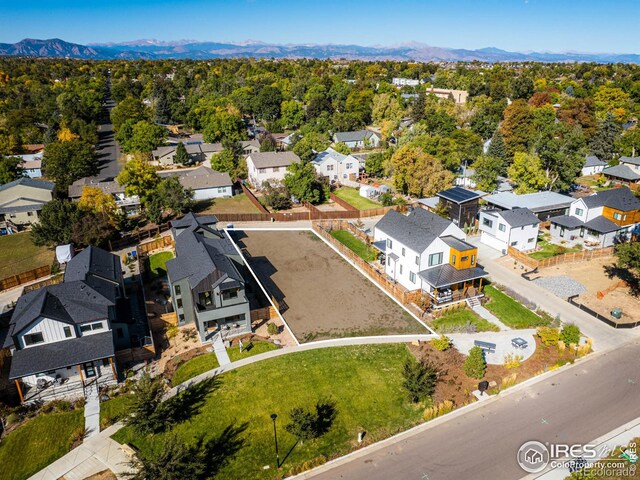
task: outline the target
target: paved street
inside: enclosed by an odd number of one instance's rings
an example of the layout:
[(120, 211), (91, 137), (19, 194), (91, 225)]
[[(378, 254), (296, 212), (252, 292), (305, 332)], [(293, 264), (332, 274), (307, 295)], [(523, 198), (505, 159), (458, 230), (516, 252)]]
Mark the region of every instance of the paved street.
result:
[(109, 117), (111, 110), (116, 104), (111, 100), (107, 100), (99, 127), (99, 143), (97, 147), (98, 160), (100, 164), (100, 172), (97, 177), (101, 179), (108, 178), (115, 178), (124, 166), (124, 162), (120, 158), (120, 152), (119, 147), (114, 137), (113, 126)]
[(640, 416), (640, 375), (638, 368), (640, 353), (640, 342), (635, 341), (610, 352), (594, 356), (580, 364), (534, 383), (523, 390), (517, 390), (493, 401), (488, 401), (475, 409), (377, 450), (363, 455), (357, 454), (334, 468), (301, 476), (301, 478), (365, 480), (413, 479), (418, 480), (463, 479), (486, 480), (523, 478), (525, 474), (516, 463), (516, 451), (526, 441), (585, 443), (595, 439)]

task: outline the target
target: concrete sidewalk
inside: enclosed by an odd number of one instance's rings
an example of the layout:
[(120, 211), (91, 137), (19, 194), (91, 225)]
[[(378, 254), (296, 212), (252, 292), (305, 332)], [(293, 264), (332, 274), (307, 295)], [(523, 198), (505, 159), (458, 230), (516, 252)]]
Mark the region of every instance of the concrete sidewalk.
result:
[(486, 320), (494, 324), (499, 327), (501, 331), (511, 331), (513, 330), (503, 323), (494, 315), (488, 310), (484, 307), (480, 305), (474, 306), (472, 310), (481, 317)]
[(100, 432), (100, 405), (99, 392), (96, 381), (95, 383), (88, 387), (85, 396), (85, 406), (84, 410), (85, 422), (85, 438), (91, 438)]
[[(451, 338), (456, 349), (465, 355), (474, 347), (474, 341), (479, 340), (496, 344), (495, 352), (491, 353), (485, 352), (485, 358), (488, 364), (501, 365), (504, 363), (505, 354), (522, 355), (522, 361), (524, 361), (532, 356), (536, 349), (535, 337), (536, 329), (524, 329), (522, 330), (513, 330), (497, 332), (486, 332), (470, 334), (446, 334)], [(511, 345), (511, 339), (519, 337), (527, 341), (528, 345), (525, 349), (516, 348)]]
[(218, 362), (220, 366), (225, 366), (231, 363), (231, 361), (226, 350), (224, 343), (220, 335), (218, 334), (214, 336), (213, 346), (215, 355), (216, 355)]

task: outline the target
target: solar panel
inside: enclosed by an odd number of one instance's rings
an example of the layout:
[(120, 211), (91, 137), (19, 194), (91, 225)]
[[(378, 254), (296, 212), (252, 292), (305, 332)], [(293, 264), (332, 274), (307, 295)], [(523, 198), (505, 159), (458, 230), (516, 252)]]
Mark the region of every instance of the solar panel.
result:
[(462, 203), (479, 197), (479, 195), (475, 192), (464, 189), (460, 187), (453, 187), (438, 193), (437, 195), (441, 197), (452, 201), (456, 203)]

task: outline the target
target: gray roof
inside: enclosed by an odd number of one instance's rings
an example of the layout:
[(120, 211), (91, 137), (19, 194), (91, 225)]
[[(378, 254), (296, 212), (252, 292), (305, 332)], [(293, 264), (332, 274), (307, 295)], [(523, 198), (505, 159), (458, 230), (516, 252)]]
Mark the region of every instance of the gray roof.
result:
[(635, 173), (630, 167), (626, 165), (622, 164), (606, 168), (602, 172), (603, 174), (612, 176), (626, 180), (631, 181), (635, 181), (640, 180), (640, 174)]
[(582, 197), (582, 200), (588, 208), (595, 208), (604, 206), (623, 211), (630, 211), (640, 209), (640, 200), (626, 187), (621, 187), (600, 191), (592, 195)]
[(105, 250), (93, 246), (89, 246), (83, 250), (69, 261), (65, 270), (64, 278), (64, 282), (84, 281), (107, 298), (115, 302), (117, 294), (118, 286), (122, 279), (122, 265), (119, 257)]
[(640, 167), (640, 157), (634, 157), (622, 156), (619, 158), (619, 162), (622, 163), (630, 164), (635, 165), (639, 165)]
[(585, 224), (581, 220), (576, 217), (568, 215), (562, 215), (549, 218), (550, 222), (567, 228), (574, 229), (582, 226)]
[(611, 221), (602, 216), (599, 216), (585, 223), (584, 226), (589, 229), (596, 231), (600, 233), (608, 233), (616, 231), (620, 229), (620, 227)]
[(205, 225), (214, 225), (219, 221), (215, 215), (195, 216), (191, 211), (181, 218), (171, 221), (171, 226), (175, 229), (187, 228), (191, 226), (195, 223), (202, 226)]
[(40, 180), (36, 180), (28, 177), (21, 177), (21, 178), (0, 186), (0, 191), (6, 190), (19, 185), (24, 186), (43, 189), (53, 191), (55, 187), (55, 183), (47, 181)]
[(475, 267), (459, 270), (449, 264), (445, 264), (440, 266), (432, 268), (419, 272), (419, 276), (432, 287), (437, 288), (447, 287), (458, 283), (485, 277), (489, 274), (480, 267)]
[(585, 163), (584, 167), (606, 166), (609, 165), (604, 161), (599, 159), (597, 156), (593, 155), (587, 155), (585, 158)]
[(452, 236), (445, 236), (439, 238), (452, 248), (461, 252), (471, 250), (476, 248), (475, 246), (467, 242)]
[(532, 211), (527, 208), (513, 208), (515, 209), (502, 211), (498, 212), (503, 219), (513, 228), (517, 227), (521, 227), (529, 225), (536, 225), (540, 223), (540, 221), (536, 215)]
[[(19, 213), (23, 212), (36, 211), (40, 211), (47, 202), (39, 200), (24, 198), (20, 199), (25, 200), (32, 202), (28, 205), (10, 206), (6, 207), (5, 204), (0, 205), (0, 213), (5, 214)], [(10, 200), (15, 201), (16, 199)], [(10, 201), (6, 203), (11, 203)]]
[(358, 130), (360, 131), (340, 132), (336, 132), (334, 135), (334, 140), (337, 142), (343, 142), (345, 143), (350, 142), (354, 142), (363, 141), (370, 138), (374, 135), (379, 136), (375, 132), (368, 130)]
[(472, 191), (458, 186), (454, 186), (454, 187), (438, 192), (437, 196), (453, 202), (457, 204), (460, 204), (479, 199), (483, 195), (476, 191)]
[(63, 341), (55, 342), (15, 351), (11, 359), (10, 380), (47, 371), (63, 368), (114, 356), (113, 335), (111, 331), (103, 332)]
[(422, 208), (418, 208), (405, 215), (393, 210), (388, 211), (379, 222), (375, 225), (375, 229), (380, 230), (396, 241), (419, 253), (423, 251), (453, 223)]
[(491, 195), (484, 198), (487, 202), (503, 209), (512, 209), (517, 207), (522, 208), (527, 208), (536, 213), (562, 208), (567, 208), (574, 200), (574, 198), (551, 191), (543, 191), (529, 194), (518, 195), (511, 192), (503, 192)]
[(324, 151), (318, 153), (312, 161), (312, 163), (319, 165), (328, 159), (333, 159), (340, 163), (349, 156), (340, 153), (333, 149), (334, 148), (329, 147)]
[(68, 188), (68, 194), (70, 198), (80, 198), (85, 187), (94, 187), (98, 188), (107, 194), (115, 194), (124, 193), (125, 187), (120, 185), (117, 181), (110, 179), (98, 179), (94, 177), (84, 177), (71, 184)]
[(177, 176), (180, 182), (183, 187), (195, 190), (216, 187), (225, 187), (232, 186), (233, 183), (228, 173), (224, 173), (218, 172), (210, 168), (204, 166), (200, 166), (194, 169), (162, 172), (158, 175), (164, 178), (173, 176)]
[(256, 168), (286, 167), (294, 163), (300, 162), (300, 158), (292, 151), (286, 151), (282, 152), (261, 152), (251, 153), (247, 158), (248, 161), (250, 159)]

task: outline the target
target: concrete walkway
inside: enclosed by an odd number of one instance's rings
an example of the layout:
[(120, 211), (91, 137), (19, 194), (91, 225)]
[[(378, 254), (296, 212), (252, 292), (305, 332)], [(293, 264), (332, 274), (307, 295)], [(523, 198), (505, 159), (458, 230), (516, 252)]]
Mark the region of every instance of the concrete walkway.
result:
[(85, 438), (90, 438), (99, 433), (100, 431), (100, 405), (99, 392), (97, 382), (95, 382), (85, 389), (85, 405), (84, 409), (85, 423)]
[(224, 343), (220, 335), (218, 334), (214, 336), (213, 343), (214, 352), (216, 355), (218, 362), (220, 366), (225, 366), (231, 363), (231, 361), (225, 348)]
[(488, 310), (484, 307), (480, 305), (476, 305), (472, 310), (481, 317), (486, 320), (494, 324), (499, 327), (501, 331), (511, 331), (512, 329), (507, 326), (503, 323), (494, 315)]
[[(535, 337), (536, 329), (524, 329), (522, 330), (512, 330), (497, 332), (486, 332), (471, 334), (448, 334), (447, 336), (451, 338), (456, 349), (462, 353), (467, 355), (474, 346), (474, 341), (477, 340), (496, 344), (495, 352), (491, 353), (485, 353), (485, 358), (488, 364), (501, 365), (504, 363), (504, 358), (506, 354), (519, 355), (523, 357), (522, 362), (532, 356), (536, 349)], [(528, 345), (525, 349), (516, 348), (511, 345), (511, 339), (519, 337), (527, 341)]]

